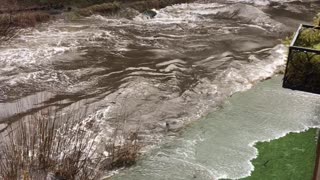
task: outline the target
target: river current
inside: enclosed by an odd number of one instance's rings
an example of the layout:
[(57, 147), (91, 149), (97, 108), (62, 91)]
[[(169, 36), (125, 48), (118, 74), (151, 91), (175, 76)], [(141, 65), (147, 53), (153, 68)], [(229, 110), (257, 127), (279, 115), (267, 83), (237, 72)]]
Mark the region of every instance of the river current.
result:
[[(50, 105), (54, 106), (59, 102), (63, 102), (63, 109), (75, 105), (88, 107), (92, 127), (86, 131), (98, 133), (97, 146), (106, 142), (112, 133), (117, 115), (125, 111), (128, 130), (139, 128), (141, 139), (150, 145), (158, 145), (165, 135), (180, 136), (176, 132), (186, 125), (221, 108), (227, 98), (237, 92), (248, 90), (260, 81), (270, 77), (283, 68), (287, 53), (286, 47), (281, 44), (281, 40), (292, 33), (300, 23), (308, 23), (320, 8), (320, 3), (316, 1), (238, 0), (200, 0), (194, 3), (173, 5), (157, 11), (157, 15), (153, 19), (138, 13), (130, 18), (121, 13), (106, 17), (98, 15), (74, 20), (60, 19), (41, 25), (35, 29), (22, 30), (14, 39), (0, 46), (0, 122), (4, 125), (19, 120), (15, 114), (24, 112), (33, 113)], [(257, 153), (249, 144), (266, 138), (251, 138), (252, 134), (238, 135), (239, 140), (244, 139), (248, 149), (241, 146), (216, 146), (226, 150), (216, 149), (217, 154), (224, 152), (226, 157), (218, 155), (213, 164), (198, 164), (200, 171), (210, 172), (208, 177), (221, 178), (237, 178), (247, 176), (252, 169), (250, 161)], [(221, 131), (211, 132), (219, 135), (234, 131), (231, 127), (237, 129), (236, 124), (227, 120), (216, 124)], [(244, 154), (237, 164), (231, 164), (223, 159), (234, 156), (236, 152)], [(298, 130), (293, 125), (281, 134)], [(237, 106), (247, 107), (251, 102), (247, 101)], [(254, 129), (265, 125), (259, 123), (249, 128)], [(270, 139), (278, 137), (280, 130), (275, 135), (269, 134)], [(229, 139), (216, 138), (218, 144)], [(194, 143), (185, 139), (184, 143)], [(312, 123), (304, 126), (312, 127)], [(232, 170), (228, 170), (229, 164)]]

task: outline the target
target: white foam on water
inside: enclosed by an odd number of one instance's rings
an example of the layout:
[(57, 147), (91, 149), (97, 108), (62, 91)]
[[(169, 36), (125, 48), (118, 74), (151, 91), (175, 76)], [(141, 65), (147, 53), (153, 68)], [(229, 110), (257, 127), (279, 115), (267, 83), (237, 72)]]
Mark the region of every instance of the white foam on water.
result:
[(167, 61), (156, 64), (156, 67), (169, 66), (167, 65), (176, 64), (186, 64), (186, 62), (180, 59), (176, 59), (168, 61)]
[[(228, 89), (228, 95), (230, 96), (236, 92), (243, 91), (250, 89), (255, 84), (260, 81), (272, 76), (277, 70), (284, 65), (287, 57), (287, 48), (283, 45), (278, 45), (271, 50), (270, 55), (267, 59), (256, 59), (256, 61), (252, 63), (244, 64), (238, 64), (235, 60), (231, 64), (231, 68), (229, 68), (222, 73), (217, 78), (219, 82), (223, 82), (227, 87), (222, 88), (224, 89)], [(253, 59), (256, 57), (252, 54), (251, 58)], [(238, 68), (233, 68), (232, 64), (236, 64), (234, 67)]]
[[(219, 83), (218, 87), (213, 87), (217, 90), (208, 93), (216, 94), (215, 93), (222, 95), (225, 98), (237, 92), (241, 91), (245, 91), (253, 87), (253, 85), (271, 76), (284, 65), (287, 55), (287, 48), (282, 45), (278, 45), (272, 49), (268, 58), (263, 60), (257, 58), (254, 62), (247, 64), (236, 64), (234, 69), (232, 63), (237, 63), (236, 61), (231, 62), (231, 67), (219, 74), (217, 79)], [(237, 179), (240, 176), (232, 176), (228, 173), (222, 169), (218, 170), (219, 168), (214, 172), (216, 172), (214, 177), (219, 179), (224, 178), (233, 178)], [(248, 159), (247, 161), (248, 167), (243, 169), (242, 177), (248, 176), (254, 168), (250, 161), (250, 160), (255, 158), (257, 153), (255, 148), (255, 156)], [(276, 137), (277, 138), (281, 137), (290, 132), (289, 131)], [(250, 147), (254, 145), (254, 143), (250, 143)], [(205, 83), (213, 84), (208, 82), (207, 82)], [(252, 54), (252, 59), (254, 56)], [(218, 161), (214, 163), (219, 163)], [(204, 88), (208, 89), (209, 87)], [(267, 137), (271, 137), (270, 135)]]
[(281, 3), (296, 2), (294, 1), (305, 2), (315, 2), (318, 0), (227, 0), (225, 1), (230, 2), (239, 3), (237, 2), (246, 3), (253, 4), (259, 6), (266, 6), (273, 2)]
[[(80, 59), (82, 55), (87, 53), (81, 49), (92, 47), (100, 47), (102, 43), (107, 40), (110, 42), (116, 42), (116, 35), (111, 34), (109, 31), (99, 28), (100, 24), (91, 24), (88, 22), (68, 22), (61, 20), (51, 22), (43, 24), (35, 29), (27, 29), (21, 32), (21, 34), (10, 41), (0, 48), (0, 68), (1, 78), (0, 93), (5, 93), (12, 88), (25, 84), (34, 87), (39, 90), (47, 89), (60, 91), (63, 90), (75, 91), (75, 89), (70, 86), (76, 86), (78, 76), (76, 71), (60, 70), (55, 69), (53, 64), (58, 60), (71, 61), (74, 59)], [(127, 45), (125, 43), (122, 47)]]
[(22, 84), (27, 85), (32, 85), (36, 87), (38, 86), (42, 90), (46, 89), (50, 89), (50, 91), (53, 87), (56, 91), (60, 90), (64, 90), (69, 86), (73, 85), (78, 81), (69, 74), (72, 74), (72, 72), (68, 72), (57, 70), (39, 70), (41, 71), (37, 71), (28, 73), (20, 73), (16, 75), (9, 77), (5, 80), (5, 83), (0, 84), (0, 89), (6, 87), (6, 86), (17, 87)]
[(110, 32), (104, 30), (100, 30), (96, 28), (88, 26), (81, 25), (57, 21), (49, 24), (44, 24), (42, 28), (36, 29), (30, 29), (24, 32), (16, 38), (11, 41), (5, 48), (0, 49), (0, 63), (1, 67), (12, 66), (18, 65), (19, 66), (32, 65), (37, 65), (49, 63), (53, 58), (71, 51), (75, 51), (81, 47), (85, 46), (94, 45), (98, 45), (98, 39), (110, 39), (111, 37)]
[(265, 5), (270, 2), (267, 0), (262, 0), (260, 1), (254, 1), (253, 5), (247, 4), (237, 3), (230, 5), (215, 3), (206, 3), (204, 4), (200, 3), (180, 4), (167, 7), (159, 10), (154, 18), (151, 18), (143, 14), (141, 14), (134, 18), (133, 20), (139, 23), (148, 24), (185, 24), (191, 27), (195, 27), (201, 23), (211, 23), (216, 19), (222, 18), (228, 19), (241, 20), (246, 23), (250, 22), (254, 26), (260, 29), (267, 30), (264, 28), (269, 28), (277, 30), (279, 27), (283, 28), (282, 24), (272, 19), (268, 15), (258, 8), (254, 6), (256, 3)]
[(134, 18), (134, 21), (153, 24), (156, 23), (169, 24), (173, 24), (171, 23), (177, 24), (193, 22), (202, 22), (206, 20), (201, 16), (204, 15), (212, 14), (216, 13), (215, 8), (223, 7), (225, 6), (217, 3), (202, 4), (198, 3), (191, 3), (189, 4), (180, 4), (166, 7), (157, 11), (157, 15), (153, 18), (152, 19), (142, 14), (141, 14)]
[(160, 180), (169, 178), (174, 179), (188, 179), (196, 176), (200, 180), (219, 179), (239, 179), (249, 176), (254, 169), (251, 160), (258, 156), (258, 151), (254, 146), (256, 142), (270, 141), (282, 137), (291, 132), (301, 132), (311, 128), (319, 128), (319, 117), (314, 110), (320, 105), (320, 102), (317, 95), (292, 91), (283, 89), (278, 85), (280, 78), (276, 80), (268, 81), (259, 85), (253, 89), (242, 94), (238, 94), (230, 99), (223, 109), (213, 113), (196, 124), (190, 127), (177, 139), (159, 148), (156, 154), (152, 154), (145, 159), (137, 166), (126, 172), (121, 176), (116, 176), (115, 179), (125, 179), (129, 177), (133, 180), (146, 180), (151, 178), (156, 180)]
[(235, 2), (235, 3), (239, 2), (248, 3), (260, 6), (265, 6), (270, 4), (270, 0), (226, 0), (229, 2)]
[[(168, 74), (166, 74), (154, 72), (139, 71), (135, 71), (137, 72), (132, 72), (127, 75), (132, 76), (140, 76), (145, 75), (160, 76), (168, 76)], [(170, 72), (169, 70), (168, 72)]]
[[(269, 141), (280, 138), (291, 132), (302, 132), (310, 128), (319, 128), (319, 119), (318, 115), (314, 115), (314, 110), (320, 103), (316, 96), (308, 93), (295, 92), (281, 89), (278, 84), (275, 90), (272, 86), (261, 90), (251, 90), (241, 95), (240, 93), (234, 101), (231, 97), (231, 103), (227, 103), (223, 113), (217, 112), (208, 117), (207, 121), (200, 122), (203, 126), (208, 127), (204, 132), (209, 131), (203, 135), (207, 142), (203, 146), (192, 150), (198, 151), (204, 148), (208, 148), (209, 144), (217, 144), (222, 147), (227, 147), (222, 150), (215, 147), (209, 151), (205, 150), (206, 157), (214, 156), (223, 156), (223, 158), (213, 158), (207, 166), (216, 170), (215, 178), (222, 179), (226, 178), (231, 179), (237, 179), (249, 176), (254, 169), (251, 160), (256, 158), (258, 154), (257, 149), (253, 146), (258, 142)], [(256, 72), (254, 73), (249, 73), (247, 77), (240, 73), (238, 74), (236, 69), (232, 68), (225, 74), (224, 78), (228, 79), (227, 83), (233, 87), (231, 93), (249, 89), (255, 81), (259, 81), (273, 74), (279, 67), (283, 65), (286, 54), (286, 49), (280, 46), (273, 49), (275, 57), (281, 57), (273, 63), (265, 65), (259, 62), (254, 71), (249, 65), (248, 72)], [(195, 128), (190, 134), (186, 131), (187, 139), (193, 138), (189, 135), (203, 130)], [(272, 55), (267, 62), (274, 58)], [(241, 103), (236, 101), (245, 101)], [(215, 165), (221, 163), (221, 166)], [(259, 117), (258, 113), (262, 113)], [(201, 159), (196, 161), (203, 161)]]
[[(214, 120), (207, 120), (220, 122), (204, 125), (209, 122), (203, 121), (203, 128), (196, 124), (183, 133), (182, 137), (172, 142), (172, 148), (159, 149), (161, 155), (152, 155), (146, 160), (142, 161), (137, 171), (136, 169), (126, 174), (134, 180), (139, 180), (151, 178), (158, 179), (164, 179), (170, 177), (176, 179), (183, 179), (190, 176), (198, 176), (203, 179), (214, 179), (227, 178), (236, 179), (250, 175), (250, 173), (254, 168), (250, 161), (257, 155), (257, 150), (252, 147), (254, 143), (251, 141), (243, 141), (247, 135), (238, 129), (234, 130), (234, 136), (231, 135), (233, 124), (227, 120), (221, 122), (217, 116)], [(218, 75), (215, 80), (204, 79), (193, 90), (200, 94), (197, 96), (190, 92), (192, 98), (197, 98), (198, 102), (195, 108), (197, 113), (181, 119), (184, 125), (195, 119), (197, 119), (206, 114), (209, 107), (212, 112), (212, 107), (208, 104), (213, 104), (218, 105), (231, 95), (237, 92), (247, 90), (253, 87), (253, 85), (271, 76), (284, 65), (287, 52), (287, 48), (282, 45), (279, 45), (271, 49), (258, 50), (258, 52), (270, 50), (270, 55), (263, 60), (256, 57), (254, 52), (251, 56), (251, 61), (247, 63), (233, 61), (228, 68)], [(263, 140), (266, 137), (271, 139), (282, 136), (294, 130), (289, 128), (285, 131), (281, 130), (279, 136), (276, 131), (268, 133), (262, 132), (259, 134), (251, 135), (259, 137), (257, 141)], [(228, 51), (220, 56), (211, 56), (204, 61), (207, 61), (226, 56), (233, 56)], [(174, 60), (159, 65), (163, 67), (181, 63), (180, 61)], [(188, 173), (180, 174), (182, 171), (176, 167), (183, 166)], [(235, 137), (237, 133), (242, 133), (244, 138)], [(116, 176), (115, 179), (123, 179), (122, 176)], [(241, 127), (247, 122), (243, 121), (244, 124), (238, 123)], [(189, 92), (185, 92), (184, 96), (188, 96)], [(230, 147), (233, 141), (235, 147)], [(158, 177), (159, 173), (164, 176)], [(207, 147), (214, 144), (214, 147)], [(134, 173), (139, 171), (141, 174)], [(307, 128), (302, 125), (303, 129)], [(128, 176), (124, 175), (124, 179)], [(242, 142), (238, 144), (235, 142)]]
[[(99, 110), (95, 112), (94, 112), (84, 119), (75, 124), (70, 131), (77, 132), (82, 132), (84, 136), (83, 140), (89, 140), (85, 146), (85, 150), (89, 155), (87, 156), (92, 158), (90, 159), (95, 159), (98, 155), (100, 153), (106, 154), (100, 146), (104, 146), (108, 144), (113, 139), (111, 138), (115, 136), (114, 135), (115, 128), (110, 126), (110, 125), (107, 120), (109, 117), (109, 113), (111, 109), (110, 105), (107, 107)], [(119, 143), (123, 142), (120, 136), (119, 137), (117, 136), (118, 139), (113, 142), (117, 143), (114, 145), (119, 145)], [(70, 146), (71, 149), (74, 146)]]
[(125, 69), (128, 71), (134, 71), (138, 70), (145, 71), (157, 71), (154, 69), (152, 69), (148, 67), (130, 67)]

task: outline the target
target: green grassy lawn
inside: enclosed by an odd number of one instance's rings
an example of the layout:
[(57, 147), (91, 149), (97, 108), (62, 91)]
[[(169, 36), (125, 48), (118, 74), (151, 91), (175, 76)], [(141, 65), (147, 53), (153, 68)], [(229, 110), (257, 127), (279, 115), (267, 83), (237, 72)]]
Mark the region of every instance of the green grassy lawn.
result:
[(311, 129), (307, 131), (302, 133), (291, 133), (284, 137), (279, 139), (268, 142), (257, 143), (256, 146), (258, 149), (259, 154), (257, 158), (253, 160), (253, 164), (255, 169), (251, 176), (243, 179), (248, 180), (310, 180), (312, 179), (316, 155), (316, 129)]

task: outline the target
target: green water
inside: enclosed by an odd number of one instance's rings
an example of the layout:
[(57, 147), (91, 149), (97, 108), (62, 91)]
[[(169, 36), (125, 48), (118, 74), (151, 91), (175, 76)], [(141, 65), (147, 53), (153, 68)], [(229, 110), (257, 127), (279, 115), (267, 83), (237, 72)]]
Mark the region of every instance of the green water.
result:
[(254, 88), (248, 91), (236, 94), (225, 103), (222, 109), (212, 113), (206, 117), (197, 122), (192, 124), (182, 132), (180, 136), (174, 139), (167, 140), (163, 145), (153, 151), (138, 162), (136, 166), (122, 172), (111, 179), (122, 180), (126, 179), (135, 180), (182, 180), (195, 179), (200, 180), (221, 179), (225, 178), (236, 179), (249, 176), (253, 168), (251, 160), (257, 157), (257, 149), (253, 147), (255, 142), (272, 140), (284, 136), (290, 132), (299, 132), (307, 129), (311, 127), (319, 127), (319, 111), (320, 99), (318, 95), (288, 90), (281, 87), (281, 77), (277, 77), (259, 84)]

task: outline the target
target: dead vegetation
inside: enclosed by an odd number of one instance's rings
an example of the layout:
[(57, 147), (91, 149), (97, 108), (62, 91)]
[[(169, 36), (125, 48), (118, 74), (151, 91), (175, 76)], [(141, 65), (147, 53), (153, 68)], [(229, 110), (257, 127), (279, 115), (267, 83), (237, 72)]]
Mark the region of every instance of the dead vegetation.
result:
[(14, 27), (12, 23), (12, 16), (10, 15), (0, 15), (0, 43), (6, 41), (10, 40), (15, 34), (17, 31), (17, 27)]
[(80, 9), (75, 13), (77, 13), (82, 16), (89, 16), (93, 14), (96, 14), (105, 15), (113, 13), (119, 10), (120, 8), (120, 4), (115, 2), (113, 3), (106, 3), (95, 5), (85, 8)]
[(0, 42), (8, 41), (9, 40), (16, 35), (17, 32), (22, 28), (33, 27), (37, 25), (39, 23), (47, 21), (50, 19), (50, 15), (48, 13), (42, 12), (20, 12), (22, 13), (12, 14), (0, 14)]
[(72, 180), (91, 180), (98, 179), (104, 172), (118, 168), (133, 165), (137, 160), (141, 146), (138, 142), (138, 129), (134, 132), (126, 132), (123, 128), (125, 127), (123, 118), (119, 118), (118, 125), (115, 130), (113, 137), (110, 137), (110, 141), (105, 146), (104, 153), (98, 149), (95, 139), (98, 133), (88, 136), (87, 132), (81, 127), (87, 125), (80, 121), (88, 117), (86, 109), (75, 107), (63, 112), (55, 107), (48, 107), (37, 112), (26, 116), (9, 126), (6, 131), (1, 134), (0, 155), (0, 179), (11, 180), (21, 179), (28, 180), (46, 179), (51, 177), (56, 178)]
[[(29, 3), (23, 1), (11, 0), (5, 0), (0, 7), (0, 42), (3, 42), (9, 40), (17, 34), (18, 30), (28, 27), (33, 27), (40, 23), (48, 21), (52, 17), (49, 12), (51, 8), (55, 9), (56, 8), (62, 9), (68, 5), (76, 5), (80, 8), (83, 4), (87, 4), (87, 7), (77, 9), (72, 12), (66, 14), (67, 19), (72, 19), (76, 18), (80, 16), (90, 16), (94, 14), (107, 15), (115, 13), (122, 9), (128, 8), (132, 8), (141, 12), (154, 8), (163, 8), (169, 5), (180, 3), (190, 2), (193, 0), (134, 0), (130, 1), (124, 0), (113, 1), (109, 0), (93, 1), (89, 3), (88, 1), (78, 1), (76, 0), (68, 2), (64, 2), (60, 0), (47, 1), (43, 1), (44, 3), (37, 2)], [(47, 7), (42, 5), (47, 4)], [(100, 3), (102, 4), (95, 4)], [(30, 5), (35, 4), (32, 6)]]
[[(88, 144), (89, 140), (78, 130), (72, 128), (76, 121), (72, 116), (66, 116), (60, 113), (56, 110), (52, 108), (47, 108), (34, 114), (26, 116), (17, 122), (9, 126), (8, 130), (3, 134), (1, 147), (0, 148), (1, 153), (0, 168), (0, 177), (10, 180), (23, 178), (24, 179), (41, 179), (39, 178), (51, 174), (69, 179), (91, 179), (95, 176), (95, 171), (89, 167), (92, 157), (86, 152), (92, 150), (90, 148), (93, 144)], [(80, 113), (78, 117), (83, 116)]]
[(140, 0), (142, 1), (131, 2), (133, 3), (129, 4), (130, 7), (135, 9), (141, 12), (151, 9), (155, 8), (158, 9), (163, 8), (170, 5), (181, 3), (187, 3), (193, 1), (191, 0)]
[(115, 121), (115, 129), (112, 137), (110, 142), (105, 146), (105, 151), (109, 153), (109, 157), (104, 161), (103, 165), (105, 169), (112, 170), (123, 167), (127, 167), (131, 166), (135, 164), (139, 155), (142, 145), (139, 141), (139, 134), (141, 123), (142, 122), (138, 122), (137, 129), (129, 130), (127, 125), (127, 121), (128, 117), (126, 113), (126, 108), (122, 108), (120, 114), (117, 115)]
[(75, 13), (78, 15), (83, 16), (89, 16), (94, 14), (107, 15), (112, 14), (119, 11), (119, 10), (127, 8), (132, 8), (136, 10), (141, 12), (155, 8), (158, 9), (163, 8), (169, 5), (180, 3), (185, 3), (193, 1), (191, 0), (134, 0), (130, 1), (120, 0), (118, 1), (108, 2), (100, 4), (89, 6), (85, 8), (78, 9)]
[(33, 27), (37, 25), (39, 23), (47, 21), (50, 19), (50, 15), (46, 12), (38, 11), (24, 11), (18, 12), (16, 11), (20, 9), (20, 7), (16, 0), (8, 0), (6, 1), (2, 2), (1, 7), (6, 9), (6, 13), (1, 13), (0, 16), (0, 43), (9, 40), (16, 35), (18, 31), (22, 28)]

